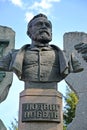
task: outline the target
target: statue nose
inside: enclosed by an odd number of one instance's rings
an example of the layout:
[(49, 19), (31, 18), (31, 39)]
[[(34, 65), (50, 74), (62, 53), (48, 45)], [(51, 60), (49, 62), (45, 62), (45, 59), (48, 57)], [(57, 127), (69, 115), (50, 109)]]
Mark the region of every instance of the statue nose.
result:
[(42, 28), (46, 28), (46, 26), (44, 22), (42, 25)]
[(47, 27), (43, 26), (42, 29), (47, 29)]
[(44, 23), (41, 28), (43, 29), (47, 29), (46, 25)]

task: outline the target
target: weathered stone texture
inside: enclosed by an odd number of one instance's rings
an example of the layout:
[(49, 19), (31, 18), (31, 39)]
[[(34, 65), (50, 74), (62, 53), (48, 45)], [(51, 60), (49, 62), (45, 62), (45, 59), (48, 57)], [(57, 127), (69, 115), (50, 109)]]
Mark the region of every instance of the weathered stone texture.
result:
[(7, 130), (2, 121), (0, 119), (0, 130)]
[[(21, 91), (20, 98), (19, 114), (19, 128), (17, 129), (22, 130), (36, 130), (34, 129), (38, 130), (36, 129), (41, 130), (63, 130), (63, 125), (62, 110), (61, 112), (62, 108), (62, 99), (61, 94), (54, 89), (28, 89), (24, 90), (22, 93)], [(23, 122), (21, 121), (23, 120), (22, 117), (23, 113), (22, 108), (22, 104), (26, 103), (31, 104), (32, 104), (32, 103), (37, 105), (38, 103), (43, 105), (41, 105), (41, 109), (40, 107), (37, 112), (40, 112), (41, 112), (42, 109), (42, 113), (43, 112), (47, 112), (43, 114), (45, 114), (44, 116), (47, 117), (45, 116), (49, 117), (46, 114), (48, 113), (49, 113), (48, 105), (49, 105), (52, 107), (53, 104), (59, 105), (60, 106), (60, 110), (59, 108), (60, 112), (59, 111), (60, 118), (60, 122), (57, 122), (57, 119), (53, 118), (51, 114), (51, 116), (50, 119), (46, 119), (41, 116), (42, 114), (40, 113), (40, 115), (37, 115), (42, 117), (37, 117), (38, 119), (37, 121), (36, 116), (32, 115), (34, 116), (29, 120), (31, 121), (25, 122), (27, 121)], [(33, 109), (35, 108), (36, 110), (35, 106), (31, 108)], [(45, 111), (44, 109), (43, 111), (43, 107), (45, 106)], [(31, 111), (28, 111), (28, 107), (27, 110), (27, 112), (29, 112)], [(52, 110), (49, 111), (52, 113)], [(45, 105), (47, 105), (46, 107)], [(35, 117), (35, 121), (34, 119)]]
[[(15, 33), (11, 28), (4, 26), (0, 26), (0, 58), (5, 55), (12, 49), (14, 48), (15, 42)], [(11, 71), (10, 73), (8, 72), (3, 72), (5, 73), (1, 72), (0, 70), (0, 103), (5, 100), (8, 94), (9, 90), (10, 87), (13, 79), (13, 75)], [(0, 119), (0, 130), (6, 130), (6, 129), (2, 121)], [(5, 75), (6, 76), (2, 76), (2, 73)]]
[(74, 48), (75, 45), (81, 43), (81, 42), (86, 43), (87, 43), (87, 34), (82, 32), (68, 32), (70, 33), (65, 33), (64, 36), (64, 49), (66, 53), (67, 58), (69, 59), (69, 56), (73, 51), (75, 55), (79, 60), (84, 69), (85, 70), (79, 73), (72, 73), (67, 76), (65, 80), (69, 85), (71, 88), (71, 89), (75, 91), (79, 98), (79, 101), (76, 108), (76, 112), (75, 117), (72, 122), (68, 127), (67, 130), (87, 130), (87, 64), (83, 59), (81, 54), (77, 52)]
[[(2, 52), (3, 53), (2, 56), (6, 55), (10, 50), (14, 48), (15, 42), (15, 33), (12, 29), (5, 26), (0, 26), (0, 41), (2, 44), (2, 45), (6, 44), (4, 43), (8, 41), (8, 45), (5, 47), (4, 45)], [(6, 74), (5, 78), (3, 78), (3, 79), (0, 83), (0, 102), (4, 101), (6, 99), (8, 92), (9, 88), (11, 85), (13, 78), (12, 74), (13, 76), (12, 72), (8, 73), (9, 72), (5, 72)]]

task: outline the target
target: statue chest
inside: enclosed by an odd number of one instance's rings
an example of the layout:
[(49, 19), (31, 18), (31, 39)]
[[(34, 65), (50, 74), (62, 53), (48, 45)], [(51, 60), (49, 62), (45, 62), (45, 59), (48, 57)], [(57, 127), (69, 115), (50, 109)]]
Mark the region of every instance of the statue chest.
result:
[(23, 68), (23, 77), (25, 77), (25, 80), (34, 81), (51, 81), (53, 78), (53, 76), (56, 81), (57, 79), (57, 78), (59, 71), (59, 63), (58, 52), (53, 50), (37, 51), (31, 51), (27, 50), (24, 57)]

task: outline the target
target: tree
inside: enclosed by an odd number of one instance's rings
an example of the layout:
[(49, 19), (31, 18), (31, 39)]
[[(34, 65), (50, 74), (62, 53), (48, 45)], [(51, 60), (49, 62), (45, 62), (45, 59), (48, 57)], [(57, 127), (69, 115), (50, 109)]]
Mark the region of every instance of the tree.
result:
[(18, 122), (16, 118), (13, 119), (15, 120), (11, 122), (11, 127), (9, 127), (9, 130), (18, 130)]
[(67, 125), (72, 122), (72, 121), (75, 116), (75, 114), (76, 106), (78, 102), (78, 98), (76, 94), (75, 95), (74, 91), (70, 90), (72, 89), (67, 88), (65, 102), (66, 104), (64, 108), (64, 112), (63, 116), (64, 122), (64, 129), (66, 129)]

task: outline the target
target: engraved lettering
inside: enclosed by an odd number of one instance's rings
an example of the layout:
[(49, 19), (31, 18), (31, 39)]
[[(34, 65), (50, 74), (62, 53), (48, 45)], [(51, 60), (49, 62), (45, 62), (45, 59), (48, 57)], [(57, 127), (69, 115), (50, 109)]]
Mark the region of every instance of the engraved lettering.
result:
[(35, 110), (37, 108), (37, 104), (30, 104), (30, 110)]
[(60, 122), (61, 121), (60, 116), (61, 118), (60, 113), (60, 106), (58, 104), (54, 104), (40, 103), (24, 103), (26, 104), (22, 104), (22, 120), (23, 122), (30, 121), (53, 121)]
[(43, 104), (43, 110), (48, 110), (48, 104)]
[(43, 118), (48, 118), (48, 111), (43, 111)]
[(37, 111), (37, 118), (41, 118), (42, 116), (42, 112), (41, 111)]

